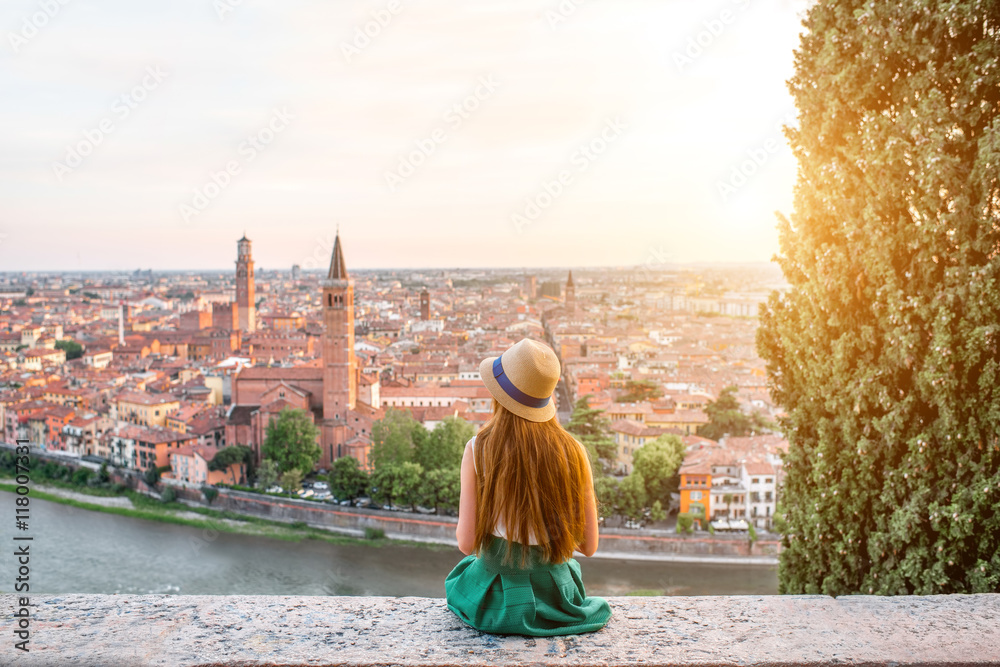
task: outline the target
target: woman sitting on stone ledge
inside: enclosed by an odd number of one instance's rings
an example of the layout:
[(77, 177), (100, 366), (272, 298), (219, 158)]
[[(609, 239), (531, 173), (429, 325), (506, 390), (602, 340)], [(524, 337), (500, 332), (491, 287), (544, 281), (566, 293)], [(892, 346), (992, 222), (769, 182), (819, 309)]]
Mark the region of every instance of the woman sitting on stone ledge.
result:
[(461, 470), (461, 493), (457, 537), (460, 550), (467, 555), (446, 579), (447, 606), (472, 627), (488, 633), (545, 636), (583, 633), (601, 629), (610, 618), (611, 611), (605, 599), (586, 596), (574, 550), (590, 557), (598, 547), (597, 509), (589, 459), (584, 447), (559, 425), (552, 395), (559, 378), (560, 364), (553, 350), (542, 344), (525, 338), (498, 357), (485, 359), (479, 367), (483, 380), (494, 399), (494, 414), (478, 435), (467, 443)]

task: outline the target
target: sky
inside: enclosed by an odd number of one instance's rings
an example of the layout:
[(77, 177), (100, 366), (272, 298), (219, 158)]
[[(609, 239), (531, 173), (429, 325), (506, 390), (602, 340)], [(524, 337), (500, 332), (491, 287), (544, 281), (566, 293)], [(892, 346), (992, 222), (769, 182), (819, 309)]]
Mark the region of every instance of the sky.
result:
[(338, 227), (349, 267), (579, 267), (691, 262), (769, 261), (778, 250), (775, 212), (791, 213), (796, 164), (780, 128), (796, 118), (787, 84), (807, 2), (791, 0), (374, 0), (174, 0), (158, 3), (127, 0), (3, 0), (0, 17), (0, 271), (179, 269), (231, 268), (238, 238), (247, 233), (258, 269), (326, 266)]

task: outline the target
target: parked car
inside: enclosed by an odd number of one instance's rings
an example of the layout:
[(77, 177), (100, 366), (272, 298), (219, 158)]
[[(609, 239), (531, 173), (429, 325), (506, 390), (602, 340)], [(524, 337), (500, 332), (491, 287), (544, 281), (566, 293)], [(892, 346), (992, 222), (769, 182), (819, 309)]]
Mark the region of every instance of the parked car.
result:
[(313, 483), (312, 488), (318, 492), (321, 491), (329, 491), (329, 483), (321, 481), (316, 481), (318, 482)]
[(284, 491), (282, 487), (276, 485), (270, 487), (266, 489), (266, 493), (284, 493)]
[(309, 489), (302, 489), (297, 492), (298, 496), (302, 498), (308, 498), (313, 496), (314, 494), (313, 490)]

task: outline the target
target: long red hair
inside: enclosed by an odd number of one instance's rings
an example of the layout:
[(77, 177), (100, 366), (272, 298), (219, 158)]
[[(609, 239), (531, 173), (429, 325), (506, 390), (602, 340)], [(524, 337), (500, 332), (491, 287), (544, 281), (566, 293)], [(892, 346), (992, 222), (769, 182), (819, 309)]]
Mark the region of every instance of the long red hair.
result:
[[(528, 545), (534, 536), (547, 562), (558, 563), (568, 560), (585, 537), (585, 503), (589, 497), (587, 486), (593, 484), (590, 461), (585, 449), (563, 428), (555, 417), (545, 422), (533, 422), (515, 415), (494, 400), (492, 417), (477, 434), (474, 452), (477, 475), (477, 497), (475, 547), (477, 553), (488, 544), (499, 520), (503, 523), (508, 541)], [(522, 553), (522, 566), (527, 556), (526, 548)], [(507, 561), (511, 558), (512, 550), (507, 548)]]

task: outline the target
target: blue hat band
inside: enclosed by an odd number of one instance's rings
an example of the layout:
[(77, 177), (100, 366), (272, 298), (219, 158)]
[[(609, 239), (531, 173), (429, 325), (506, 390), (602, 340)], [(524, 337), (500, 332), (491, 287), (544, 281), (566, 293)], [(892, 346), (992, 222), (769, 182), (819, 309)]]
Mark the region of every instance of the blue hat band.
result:
[(518, 389), (505, 374), (502, 366), (501, 357), (497, 357), (493, 364), (493, 374), (495, 379), (506, 394), (519, 403), (530, 408), (542, 408), (549, 404), (551, 397), (541, 398), (536, 398), (528, 395)]

